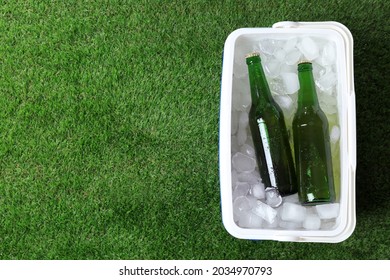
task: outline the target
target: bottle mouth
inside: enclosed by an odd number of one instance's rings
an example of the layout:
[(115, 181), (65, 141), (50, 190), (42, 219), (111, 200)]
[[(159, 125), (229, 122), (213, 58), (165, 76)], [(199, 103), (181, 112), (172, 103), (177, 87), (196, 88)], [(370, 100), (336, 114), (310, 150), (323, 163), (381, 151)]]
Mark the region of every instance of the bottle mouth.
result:
[(257, 56), (260, 56), (260, 53), (258, 52), (252, 52), (247, 54), (246, 53), (245, 58), (249, 58)]
[(253, 63), (255, 62), (259, 62), (261, 61), (260, 54), (259, 52), (252, 52), (245, 55), (246, 62), (248, 65)]
[(310, 64), (311, 64), (313, 63), (309, 60), (301, 60), (297, 63), (299, 64), (297, 65), (305, 63)]
[(312, 63), (310, 61), (306, 60), (301, 60), (303, 61), (298, 62), (298, 70), (299, 72), (303, 71), (307, 71), (312, 70)]

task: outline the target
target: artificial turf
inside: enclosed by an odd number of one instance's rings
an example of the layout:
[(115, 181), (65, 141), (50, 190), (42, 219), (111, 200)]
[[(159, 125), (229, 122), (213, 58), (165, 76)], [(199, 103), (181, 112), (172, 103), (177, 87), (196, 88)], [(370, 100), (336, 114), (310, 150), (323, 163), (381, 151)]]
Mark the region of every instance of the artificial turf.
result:
[[(354, 1), (316, 2), (292, 1), (173, 1), (46, 1), (9, 1), (0, 5), (0, 259), (386, 259), (390, 258), (389, 147), (389, 54), (389, 24), (390, 1)], [(225, 231), (221, 220), (218, 163), (218, 144), (221, 61), (224, 41), (231, 32), (240, 27), (266, 27), (283, 20), (306, 21), (339, 21), (350, 29), (354, 37), (358, 169), (357, 174), (357, 225), (354, 234), (344, 242), (337, 244), (320, 244), (241, 240), (233, 238)]]

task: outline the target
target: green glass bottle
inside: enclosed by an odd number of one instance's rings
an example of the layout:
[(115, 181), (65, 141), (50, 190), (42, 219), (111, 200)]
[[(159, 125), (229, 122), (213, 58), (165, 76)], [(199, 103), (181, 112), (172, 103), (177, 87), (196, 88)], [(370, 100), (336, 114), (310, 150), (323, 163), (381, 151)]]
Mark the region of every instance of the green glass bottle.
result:
[(282, 110), (272, 97), (262, 66), (260, 57), (258, 53), (251, 53), (246, 56), (246, 61), (248, 68), (252, 103), (249, 115), (249, 124), (252, 136), (258, 164), (261, 177), (266, 188), (277, 188), (278, 192), (283, 196), (295, 193), (297, 192), (297, 185), (292, 154), (285, 122)]
[(312, 64), (309, 62), (303, 62), (298, 64), (298, 75), (300, 86), (298, 94), (298, 107), (293, 120), (293, 136), (296, 170), (299, 189), (298, 190), (300, 202), (304, 205), (312, 205), (335, 202), (335, 195), (331, 151), (329, 140), (328, 121), (325, 114), (320, 108), (317, 96), (312, 70)]

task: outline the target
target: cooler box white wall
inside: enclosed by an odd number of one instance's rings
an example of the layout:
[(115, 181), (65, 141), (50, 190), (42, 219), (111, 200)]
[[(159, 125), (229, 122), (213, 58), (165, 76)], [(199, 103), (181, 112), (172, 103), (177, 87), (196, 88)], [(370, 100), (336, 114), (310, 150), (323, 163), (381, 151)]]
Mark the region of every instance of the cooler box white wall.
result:
[[(278, 22), (271, 28), (244, 28), (236, 30), (229, 35), (225, 43), (224, 49), (221, 88), (220, 125), (219, 148), (220, 182), (222, 218), (225, 228), (231, 235), (242, 239), (310, 242), (341, 242), (350, 236), (353, 232), (356, 224), (355, 205), (356, 140), (355, 105), (353, 66), (353, 41), (351, 33), (344, 25), (336, 22)], [(262, 38), (285, 38), (293, 36), (320, 36), (336, 43), (337, 61), (338, 94), (337, 98), (340, 132), (340, 211), (334, 227), (329, 230), (308, 230), (260, 229), (241, 228), (234, 222), (233, 215), (232, 190), (231, 135), (232, 90), (234, 59), (236, 48), (240, 48), (237, 40), (244, 39), (255, 44)]]

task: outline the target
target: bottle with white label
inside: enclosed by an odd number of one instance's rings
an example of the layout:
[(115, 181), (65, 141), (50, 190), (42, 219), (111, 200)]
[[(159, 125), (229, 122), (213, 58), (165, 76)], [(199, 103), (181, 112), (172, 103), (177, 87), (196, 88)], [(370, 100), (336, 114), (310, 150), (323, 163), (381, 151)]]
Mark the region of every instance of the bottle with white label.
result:
[(260, 173), (260, 175), (266, 188), (276, 190), (283, 196), (292, 194), (297, 192), (297, 183), (292, 154), (285, 122), (282, 110), (272, 97), (262, 66), (259, 53), (251, 53), (246, 56), (246, 61), (248, 68), (252, 103), (249, 115), (249, 124), (251, 131)]

